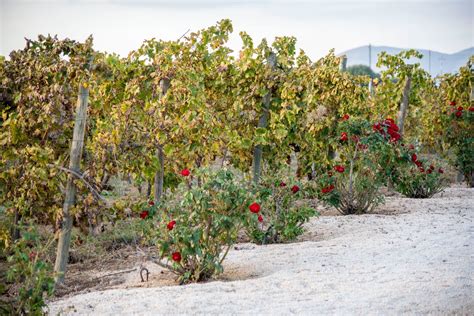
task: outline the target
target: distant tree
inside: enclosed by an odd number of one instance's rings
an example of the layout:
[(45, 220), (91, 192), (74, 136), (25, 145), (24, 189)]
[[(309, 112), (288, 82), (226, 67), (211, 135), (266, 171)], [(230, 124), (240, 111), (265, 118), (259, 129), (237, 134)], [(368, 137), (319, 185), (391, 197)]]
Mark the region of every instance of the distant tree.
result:
[(351, 73), (353, 75), (359, 76), (364, 75), (368, 76), (371, 78), (379, 78), (380, 76), (379, 74), (374, 72), (369, 66), (363, 65), (355, 65), (347, 67), (347, 72)]

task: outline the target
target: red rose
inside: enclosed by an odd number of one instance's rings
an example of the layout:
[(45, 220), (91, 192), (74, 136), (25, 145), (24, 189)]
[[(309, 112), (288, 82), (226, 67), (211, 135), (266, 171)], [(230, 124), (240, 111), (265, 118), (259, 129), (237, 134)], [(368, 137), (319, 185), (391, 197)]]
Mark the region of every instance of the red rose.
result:
[(181, 256), (180, 252), (176, 252), (172, 253), (172, 260), (176, 262), (180, 262), (181, 260)]
[[(389, 134), (391, 138), (390, 139), (391, 142), (397, 142), (401, 137), (401, 135), (394, 129), (390, 129), (392, 128), (388, 129), (388, 134)], [(397, 129), (398, 131), (398, 126)]]
[(417, 160), (417, 156), (414, 152), (411, 156), (411, 158), (412, 162), (416, 162)]
[(170, 221), (167, 225), (168, 230), (172, 230), (176, 224), (176, 222), (177, 221), (174, 220)]
[(37, 256), (37, 253), (35, 251), (31, 251), (29, 254), (29, 256), (28, 256), (30, 261), (34, 261)]
[(390, 132), (390, 130), (394, 132), (398, 132), (399, 131), (399, 127), (394, 123), (390, 123), (389, 127), (388, 128)]
[(344, 166), (338, 165), (337, 164), (334, 168), (334, 170), (340, 173), (343, 173), (345, 170)]
[(152, 206), (154, 206), (155, 202), (154, 204), (154, 201), (149, 201), (149, 205)]
[(469, 107), (469, 111), (472, 112), (474, 112), (474, 107)]
[(249, 210), (253, 213), (259, 213), (260, 211), (260, 205), (257, 203), (256, 202), (252, 203), (249, 207)]
[(286, 185), (286, 183), (284, 182), (280, 182), (279, 186), (281, 187), (285, 187)]
[(348, 139), (347, 133), (345, 132), (343, 132), (340, 137), (340, 141), (347, 141)]
[(263, 218), (262, 215), (258, 215), (258, 220), (259, 222), (263, 222)]
[(291, 190), (293, 193), (297, 193), (300, 189), (297, 185), (294, 185), (291, 189)]
[[(373, 126), (373, 130), (376, 131), (385, 136), (385, 133), (388, 133), (390, 142), (394, 143), (398, 142), (401, 138), (401, 136), (399, 132), (399, 127), (396, 125), (394, 120), (390, 118), (387, 118), (380, 123), (375, 123)], [(386, 126), (386, 130), (382, 128)]]
[(373, 130), (376, 131), (381, 131), (381, 127), (382, 128), (380, 123), (375, 123), (373, 126)]
[(420, 167), (424, 164), (420, 161), (416, 161), (415, 164), (418, 166), (416, 167)]
[(427, 174), (431, 174), (432, 173), (432, 169), (428, 169), (426, 172)]
[(148, 217), (149, 213), (148, 211), (144, 210), (140, 213), (140, 218), (145, 219)]
[(181, 171), (181, 175), (185, 177), (186, 177), (190, 175), (190, 171), (188, 169), (184, 169)]
[(441, 168), (439, 168), (438, 171), (440, 174), (444, 173), (444, 170)]
[(394, 120), (390, 118), (386, 118), (385, 121), (386, 124), (390, 125), (394, 125), (395, 123), (395, 121)]
[(457, 111), (455, 114), (456, 117), (459, 118), (462, 116), (462, 111)]
[(334, 189), (335, 188), (334, 185), (331, 184), (331, 185), (322, 189), (322, 193), (326, 194), (332, 192)]
[(435, 167), (432, 165), (431, 164), (429, 168), (432, 170), (434, 170)]
[(410, 144), (409, 148), (410, 150), (414, 150), (415, 148), (413, 144)]
[(350, 117), (348, 114), (345, 114), (342, 118), (341, 120), (344, 121), (348, 120)]
[(451, 101), (450, 104), (452, 106), (456, 106), (456, 101)]
[(425, 171), (423, 167), (419, 167), (420, 172), (423, 173)]
[(463, 111), (463, 107), (461, 106), (460, 106), (456, 109), (459, 111)]
[(401, 137), (402, 136), (398, 133), (394, 134), (396, 135), (391, 136), (390, 141), (390, 142), (394, 143), (398, 142), (398, 141)]

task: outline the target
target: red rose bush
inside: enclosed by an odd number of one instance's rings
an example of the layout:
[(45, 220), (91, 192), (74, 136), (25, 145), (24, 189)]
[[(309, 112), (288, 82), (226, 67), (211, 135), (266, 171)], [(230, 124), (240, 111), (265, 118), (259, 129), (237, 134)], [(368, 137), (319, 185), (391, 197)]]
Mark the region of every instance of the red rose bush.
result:
[[(460, 173), (464, 174), (464, 180), (470, 187), (474, 187), (474, 108), (468, 100), (469, 96), (468, 92), (463, 94), (464, 99), (458, 102), (456, 101), (451, 101), (451, 106), (444, 117), (445, 125), (445, 142), (449, 147), (454, 157), (452, 157), (452, 163)], [(467, 92), (468, 89), (465, 85), (464, 88), (458, 88)], [(455, 106), (459, 103), (465, 106)]]
[(327, 171), (321, 175), (317, 183), (316, 193), (319, 199), (337, 209), (341, 214), (360, 214), (372, 211), (378, 205), (383, 202), (383, 195), (379, 190), (391, 177), (393, 167), (399, 160), (400, 136), (398, 127), (392, 119), (388, 118), (373, 124), (363, 120), (348, 119), (339, 124), (340, 134), (344, 136), (344, 142), (341, 137), (333, 141), (337, 149), (338, 158), (332, 162)]
[(395, 190), (409, 198), (430, 198), (435, 194), (441, 192), (448, 184), (448, 180), (444, 175), (444, 168), (438, 163), (432, 162), (430, 163), (423, 159), (420, 159), (419, 157), (411, 148), (409, 154), (410, 160), (408, 164), (400, 164), (396, 170), (396, 176), (394, 182)]
[[(313, 216), (317, 215), (316, 211), (301, 201), (303, 199), (305, 191), (302, 184), (277, 173), (278, 174), (270, 176), (264, 174), (259, 185), (255, 187), (256, 194), (261, 202), (258, 208), (250, 205), (250, 212), (258, 214), (256, 222), (254, 217), (248, 223), (247, 230), (247, 234), (252, 241), (261, 244), (285, 242), (293, 240), (304, 232), (303, 225)], [(281, 178), (285, 178), (283, 182)]]
[[(222, 264), (229, 250), (236, 241), (239, 230), (251, 221), (259, 222), (261, 207), (258, 201), (249, 188), (237, 179), (231, 171), (224, 169), (217, 171), (211, 171), (207, 169), (193, 171), (194, 176), (200, 180), (180, 184), (176, 190), (163, 197), (153, 218), (154, 226), (148, 233), (147, 238), (156, 244), (158, 251), (158, 257), (153, 259), (156, 263), (168, 269), (177, 275), (180, 283), (196, 282), (206, 280), (215, 276), (223, 271)], [(189, 171), (184, 173), (189, 175)]]

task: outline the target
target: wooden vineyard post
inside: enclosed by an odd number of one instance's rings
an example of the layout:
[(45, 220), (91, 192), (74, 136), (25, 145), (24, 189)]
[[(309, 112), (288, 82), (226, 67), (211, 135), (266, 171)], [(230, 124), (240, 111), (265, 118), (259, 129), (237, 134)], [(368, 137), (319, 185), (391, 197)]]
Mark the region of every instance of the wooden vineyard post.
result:
[(410, 75), (409, 75), (406, 80), (404, 88), (402, 97), (402, 101), (399, 112), (398, 119), (399, 134), (403, 137), (405, 119), (407, 114), (408, 109), (409, 95), (411, 87), (411, 81), (412, 79)]
[[(336, 152), (333, 146), (329, 145), (327, 151), (327, 156), (328, 160), (334, 160), (336, 157)], [(348, 56), (344, 55), (341, 57), (340, 70), (342, 72), (346, 72), (347, 70), (347, 57)], [(333, 121), (332, 125), (334, 128), (337, 124), (337, 122), (335, 121)], [(312, 177), (314, 177), (315, 173), (312, 166)]]
[[(255, 145), (253, 156), (253, 179), (254, 183), (258, 183), (260, 176), (262, 160), (262, 145)], [(266, 128), (268, 123), (269, 115), (269, 110), (271, 99), (271, 92), (269, 91), (263, 98), (263, 112), (259, 119), (258, 126), (260, 128)], [(267, 63), (268, 67), (273, 70), (276, 66), (276, 53), (271, 52), (267, 59)]]
[[(158, 203), (161, 199), (163, 191), (164, 177), (164, 157), (163, 148), (161, 143), (156, 150), (156, 156), (158, 160), (159, 164), (159, 170), (155, 173), (154, 184), (154, 203)], [(170, 86), (170, 80), (166, 78), (160, 80), (160, 85), (161, 93), (160, 98), (163, 98), (167, 92)]]
[(156, 158), (158, 159), (159, 165), (159, 170), (155, 173), (154, 184), (154, 203), (158, 203), (161, 199), (163, 191), (164, 175), (164, 155), (163, 151), (162, 146), (158, 146), (156, 150)]
[[(61, 217), (61, 223), (59, 231), (59, 237), (55, 264), (54, 268), (56, 284), (63, 283), (67, 264), (69, 256), (69, 252), (72, 226), (72, 217), (70, 213), (71, 207), (75, 204), (76, 194), (75, 176), (70, 172), (67, 177), (65, 196)], [(87, 111), (89, 90), (84, 82), (79, 89), (79, 94), (76, 107), (76, 113), (73, 136), (71, 145), (69, 169), (76, 173), (80, 173), (80, 164), (82, 153), (87, 115)]]

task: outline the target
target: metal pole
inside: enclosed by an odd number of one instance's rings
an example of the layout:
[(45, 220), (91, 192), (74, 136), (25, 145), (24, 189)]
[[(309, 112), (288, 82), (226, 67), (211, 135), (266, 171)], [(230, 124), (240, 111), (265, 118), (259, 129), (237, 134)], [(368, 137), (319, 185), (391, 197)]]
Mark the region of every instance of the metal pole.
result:
[(431, 77), (431, 50), (429, 50), (429, 73)]
[(371, 58), (372, 60), (371, 54), (372, 56), (371, 51), (371, 44), (369, 44), (369, 68), (371, 68)]

